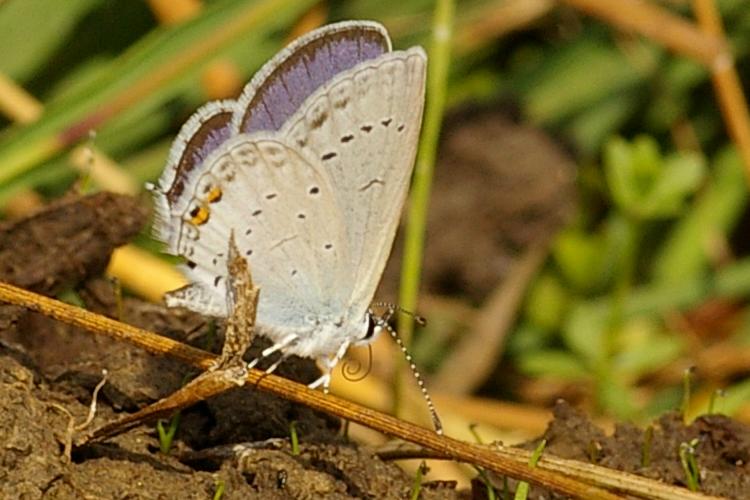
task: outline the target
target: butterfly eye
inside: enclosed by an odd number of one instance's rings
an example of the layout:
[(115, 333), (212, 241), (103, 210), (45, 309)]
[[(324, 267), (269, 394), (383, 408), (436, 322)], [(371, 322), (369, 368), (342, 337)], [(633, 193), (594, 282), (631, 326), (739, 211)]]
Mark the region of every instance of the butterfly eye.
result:
[(371, 313), (367, 312), (365, 316), (365, 321), (367, 324), (367, 330), (363, 340), (368, 340), (372, 338), (375, 334), (378, 326)]

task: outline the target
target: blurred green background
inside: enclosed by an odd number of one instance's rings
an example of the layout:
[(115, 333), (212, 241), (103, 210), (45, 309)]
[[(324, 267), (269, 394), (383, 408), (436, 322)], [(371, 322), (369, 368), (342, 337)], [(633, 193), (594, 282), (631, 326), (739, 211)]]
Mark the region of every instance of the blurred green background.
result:
[[(448, 88), (448, 110), (512, 103), (519, 122), (542, 130), (567, 149), (576, 165), (577, 206), (573, 217), (551, 243), (548, 257), (530, 282), (501, 350), (490, 354), (498, 367), (480, 389), (483, 395), (543, 406), (562, 394), (598, 414), (641, 421), (681, 405), (684, 369), (695, 365), (693, 412), (720, 411), (750, 421), (750, 334), (747, 184), (742, 162), (728, 135), (707, 69), (700, 64), (638, 35), (626, 34), (563, 3), (486, 0), (457, 1), (453, 53)], [(45, 112), (29, 125), (15, 122), (8, 114), (0, 119), (0, 209), (7, 213), (16, 198), (32, 191), (50, 199), (64, 194), (81, 175), (67, 153), (73, 145), (90, 143), (113, 160), (136, 187), (158, 178), (177, 129), (201, 103), (216, 97), (204, 80), (206, 66), (218, 59), (230, 63), (241, 85), (298, 30), (309, 24), (345, 19), (376, 19), (387, 26), (397, 47), (429, 43), (433, 3), (422, 0), (364, 0), (318, 3), (307, 0), (217, 0), (204, 2), (200, 13), (184, 23), (160, 23), (148, 1), (101, 0), (7, 0), (0, 5), (0, 73), (41, 101)], [(720, 0), (718, 4), (741, 80), (750, 81), (750, 3), (746, 0)], [(437, 372), (458, 336), (471, 336), (470, 327), (435, 336), (427, 326), (413, 345), (420, 365)], [(689, 2), (655, 2), (690, 21)], [(464, 298), (471, 291), (458, 291), (454, 297), (479, 312), (484, 304)], [(145, 234), (137, 243), (155, 250), (159, 247)]]

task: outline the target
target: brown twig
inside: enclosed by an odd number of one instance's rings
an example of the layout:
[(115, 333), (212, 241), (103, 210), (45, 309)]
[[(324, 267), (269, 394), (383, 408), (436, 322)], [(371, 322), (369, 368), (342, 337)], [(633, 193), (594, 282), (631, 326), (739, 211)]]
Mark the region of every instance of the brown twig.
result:
[(93, 430), (90, 434), (86, 434), (76, 441), (76, 446), (82, 446), (96, 441), (100, 441), (123, 433), (138, 426), (170, 415), (179, 410), (184, 409), (237, 386), (237, 374), (245, 375), (247, 371), (236, 369), (223, 369), (215, 371), (206, 371), (177, 391), (137, 412), (115, 420)]
[(502, 2), (488, 2), (478, 5), (476, 11), (469, 14), (468, 19), (462, 20), (454, 36), (454, 46), (457, 53), (462, 54), (467, 54), (477, 50), (487, 44), (488, 40), (495, 39), (516, 31), (523, 29), (549, 12), (555, 5), (553, 0), (507, 0)]
[(160, 23), (168, 25), (182, 22), (193, 17), (199, 13), (202, 7), (202, 0), (148, 0), (148, 5)]
[[(558, 472), (575, 476), (600, 487), (623, 492), (640, 498), (652, 500), (719, 500), (720, 497), (711, 496), (696, 492), (691, 492), (681, 487), (655, 482), (648, 480), (644, 481), (642, 477), (600, 466), (543, 454), (536, 467), (543, 470)], [(376, 449), (375, 454), (383, 460), (424, 459), (442, 459), (447, 458), (431, 450), (426, 450), (407, 443), (389, 443)], [(532, 451), (515, 448), (502, 448), (501, 452), (506, 455), (528, 463), (531, 458)], [(484, 445), (492, 450), (495, 445)]]
[(43, 107), (36, 99), (9, 77), (4, 74), (0, 73), (0, 113), (6, 116), (13, 121), (23, 124), (32, 123), (38, 119), (43, 112)]
[[(491, 471), (540, 485), (563, 494), (590, 499), (614, 499), (620, 497), (601, 488), (587, 484), (562, 474), (529, 467), (525, 460), (514, 458), (504, 452), (504, 446), (493, 449), (460, 441), (446, 436), (441, 436), (432, 431), (365, 407), (358, 406), (340, 398), (312, 390), (301, 384), (256, 370), (249, 370), (245, 383), (256, 385), (260, 389), (308, 406), (314, 409), (352, 421), (392, 436), (414, 443), (438, 453), (443, 457), (473, 464)], [(167, 338), (16, 287), (0, 282), (0, 301), (25, 307), (68, 324), (130, 343), (155, 354), (168, 355), (203, 370), (208, 369), (216, 359), (214, 355)]]
[[(711, 63), (709, 67), (711, 71), (713, 84), (726, 126), (743, 159), (746, 181), (750, 185), (750, 115), (732, 54), (728, 48), (717, 55)], [(696, 17), (700, 26), (705, 33), (725, 40), (723, 27), (714, 0), (695, 0), (693, 4)]]
[(701, 31), (693, 24), (672, 13), (668, 10), (648, 3), (642, 0), (621, 0), (614, 2), (607, 0), (560, 0), (564, 3), (595, 17), (602, 19), (621, 29), (639, 33), (661, 44), (678, 54), (685, 55), (697, 60), (706, 66), (711, 67), (719, 55), (727, 53), (726, 42), (721, 38)]

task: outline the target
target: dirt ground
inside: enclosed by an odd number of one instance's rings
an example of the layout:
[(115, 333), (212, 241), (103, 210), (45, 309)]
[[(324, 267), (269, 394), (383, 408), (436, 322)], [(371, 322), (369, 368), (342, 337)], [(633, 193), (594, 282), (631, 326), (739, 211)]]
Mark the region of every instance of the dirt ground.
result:
[[(92, 393), (105, 368), (109, 372), (92, 426), (108, 422), (124, 412), (132, 412), (175, 391), (196, 373), (176, 362), (155, 357), (115, 341), (103, 339), (17, 307), (0, 305), (0, 497), (4, 499), (67, 498), (137, 499), (212, 498), (221, 490), (224, 498), (408, 498), (414, 480), (397, 466), (376, 457), (376, 450), (347, 441), (339, 420), (246, 387), (236, 388), (182, 412), (177, 438), (170, 454), (161, 453), (155, 426), (144, 426), (102, 443), (68, 450), (74, 426), (86, 420)], [(431, 237), (443, 231), (448, 239), (428, 246), (427, 287), (437, 293), (464, 292), (467, 297), (479, 300), (502, 276), (516, 248), (546, 234), (562, 223), (573, 199), (571, 191), (559, 191), (551, 201), (553, 181), (537, 186), (536, 195), (511, 197), (511, 206), (498, 206), (497, 189), (529, 187), (531, 174), (518, 169), (505, 177), (491, 171), (493, 153), (469, 147), (472, 132), (459, 127), (443, 157), (446, 166), (437, 181), (434, 200), (442, 199), (431, 216)], [(46, 295), (59, 296), (72, 289), (88, 309), (114, 317), (119, 313), (112, 282), (101, 277), (113, 248), (131, 240), (141, 230), (147, 214), (138, 200), (102, 193), (60, 200), (34, 216), (0, 226), (0, 279)], [(686, 483), (678, 452), (681, 444), (693, 442), (699, 465), (701, 491), (741, 499), (749, 488), (750, 433), (747, 427), (719, 415), (705, 416), (686, 427), (678, 414), (666, 414), (647, 431), (622, 423), (610, 437), (564, 403), (559, 403), (546, 435), (546, 453), (637, 473), (672, 484)], [(211, 323), (195, 315), (125, 297), (121, 320), (218, 353), (221, 325), (214, 337)], [(481, 246), (458, 248), (458, 242), (469, 240), (458, 231), (458, 198), (452, 201), (446, 189), (460, 178), (466, 183), (452, 186), (465, 194), (482, 191), (483, 196), (468, 197), (482, 213), (482, 231), (500, 224), (505, 236)], [(486, 498), (484, 484), (475, 480), (472, 491), (456, 491), (451, 483), (435, 481), (423, 484), (421, 499)], [(318, 376), (312, 362), (297, 360), (282, 364), (279, 374), (300, 381), (312, 381)], [(479, 128), (491, 131), (486, 140), (499, 135), (523, 142), (523, 133), (501, 134), (513, 123), (480, 116)], [(292, 421), (302, 441), (299, 454), (293, 454), (288, 440)], [(518, 211), (522, 201), (523, 220), (510, 223), (506, 214)], [(533, 488), (529, 498), (555, 498), (550, 493)], [(562, 166), (557, 178), (571, 179)], [(474, 155), (467, 164), (455, 158)], [(386, 279), (385, 290), (393, 286), (393, 277)], [(483, 259), (492, 266), (476, 266)], [(525, 445), (534, 449), (538, 440)]]

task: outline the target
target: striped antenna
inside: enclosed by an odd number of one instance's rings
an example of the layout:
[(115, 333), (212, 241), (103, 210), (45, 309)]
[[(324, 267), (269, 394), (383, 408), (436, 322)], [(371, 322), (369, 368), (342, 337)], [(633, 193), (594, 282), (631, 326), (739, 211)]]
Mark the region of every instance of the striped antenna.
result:
[(402, 352), (416, 381), (426, 403), (430, 414), (435, 432), (439, 435), (443, 435), (443, 426), (434, 404), (428, 392), (423, 378), (417, 368), (412, 356), (397, 333), (388, 322), (393, 315), (397, 312), (401, 312), (412, 316), (418, 324), (423, 325), (427, 323), (424, 318), (393, 304), (383, 303), (375, 303), (374, 306), (385, 307), (386, 311), (382, 316), (378, 316), (370, 309), (369, 313), (376, 326), (386, 330)]

